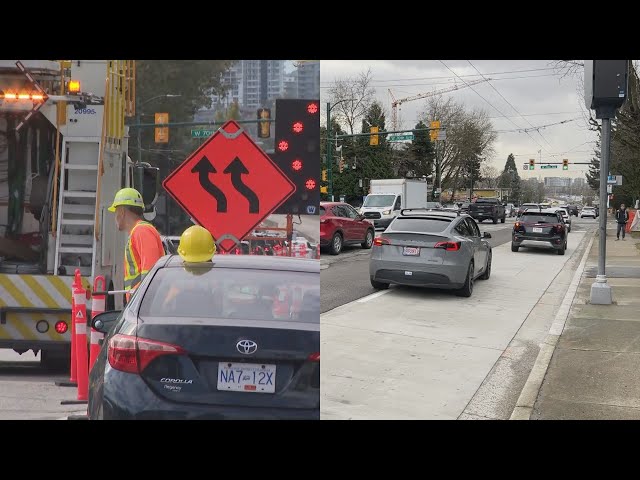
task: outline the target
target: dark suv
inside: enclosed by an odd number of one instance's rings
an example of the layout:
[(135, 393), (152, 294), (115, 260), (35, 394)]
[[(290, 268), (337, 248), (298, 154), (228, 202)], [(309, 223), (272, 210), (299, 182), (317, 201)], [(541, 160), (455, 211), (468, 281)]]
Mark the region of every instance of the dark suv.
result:
[(562, 214), (554, 210), (539, 210), (527, 209), (518, 219), (513, 228), (511, 250), (516, 253), (521, 246), (551, 246), (560, 255), (564, 255), (567, 248), (567, 238), (568, 234)]

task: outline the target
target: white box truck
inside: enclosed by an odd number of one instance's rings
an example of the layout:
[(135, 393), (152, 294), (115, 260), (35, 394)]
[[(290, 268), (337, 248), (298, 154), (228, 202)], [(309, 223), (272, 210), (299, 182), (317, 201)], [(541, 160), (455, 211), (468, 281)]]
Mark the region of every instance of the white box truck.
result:
[(392, 220), (400, 213), (401, 209), (410, 208), (428, 208), (428, 194), (426, 181), (418, 179), (372, 179), (370, 182), (370, 191), (361, 207), (360, 212), (366, 219), (373, 223), (375, 229), (384, 229), (389, 226)]

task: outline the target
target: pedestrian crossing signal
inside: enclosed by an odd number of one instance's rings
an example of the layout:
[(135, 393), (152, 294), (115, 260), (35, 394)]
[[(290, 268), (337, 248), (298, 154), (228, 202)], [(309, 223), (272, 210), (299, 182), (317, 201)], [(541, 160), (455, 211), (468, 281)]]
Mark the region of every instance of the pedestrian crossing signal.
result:
[(563, 159), (563, 170), (568, 170), (568, 159)]

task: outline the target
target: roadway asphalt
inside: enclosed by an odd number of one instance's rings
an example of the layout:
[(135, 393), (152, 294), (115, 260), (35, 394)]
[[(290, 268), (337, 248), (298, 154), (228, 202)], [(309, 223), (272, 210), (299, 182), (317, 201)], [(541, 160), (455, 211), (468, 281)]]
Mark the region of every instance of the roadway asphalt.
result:
[[(402, 287), (394, 287), (345, 304), (321, 315), (323, 357), (321, 419), (508, 419), (537, 357), (539, 348), (568, 289), (571, 279), (597, 223), (591, 220), (579, 220), (574, 218), (574, 227), (569, 236), (567, 255), (561, 256), (539, 249), (523, 249), (516, 253), (510, 251), (508, 226), (483, 225), (480, 229), (492, 232), (494, 245), (492, 277), (487, 281), (477, 280), (472, 298), (460, 298), (448, 292)], [(346, 270), (339, 261), (325, 268), (321, 274), (333, 273), (330, 278), (353, 295), (353, 284), (368, 284), (368, 275), (340, 278), (335, 272), (352, 271), (360, 264), (367, 265), (366, 255), (355, 255), (353, 260), (345, 260)], [(323, 302), (326, 294), (323, 283)]]

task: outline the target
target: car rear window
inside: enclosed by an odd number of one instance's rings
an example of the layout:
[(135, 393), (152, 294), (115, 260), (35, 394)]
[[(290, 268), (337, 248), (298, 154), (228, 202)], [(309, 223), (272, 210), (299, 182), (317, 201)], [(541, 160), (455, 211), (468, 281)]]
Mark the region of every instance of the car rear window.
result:
[(421, 218), (397, 217), (390, 225), (386, 231), (403, 231), (425, 233), (436, 233), (443, 232), (448, 227), (452, 220), (452, 219), (444, 217), (445, 218)]
[(526, 213), (521, 217), (521, 222), (526, 223), (557, 223), (558, 219), (557, 214), (553, 213), (538, 213), (534, 214)]
[[(195, 267), (191, 272), (182, 267), (172, 267), (159, 269), (151, 280), (142, 300), (139, 313), (139, 317), (192, 317), (226, 319), (241, 319), (259, 321), (283, 321), (319, 323), (320, 309), (320, 280), (319, 273), (248, 269), (217, 268), (213, 267)], [(192, 272), (203, 272), (198, 275)]]

